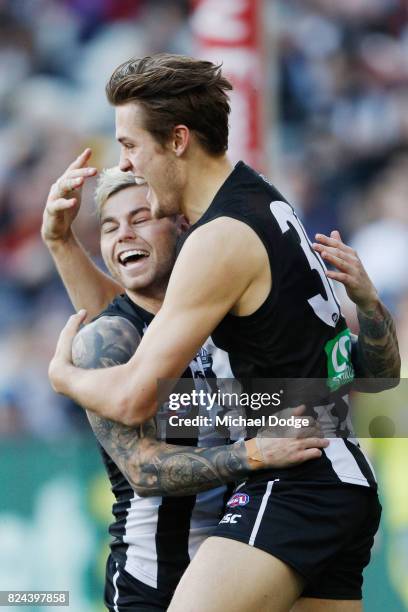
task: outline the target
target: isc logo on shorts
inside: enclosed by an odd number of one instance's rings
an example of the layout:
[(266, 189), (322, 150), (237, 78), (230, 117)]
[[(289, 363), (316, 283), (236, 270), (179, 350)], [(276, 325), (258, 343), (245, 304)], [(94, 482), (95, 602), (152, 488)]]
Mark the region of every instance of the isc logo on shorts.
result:
[(249, 497), (250, 496), (245, 493), (235, 493), (230, 499), (227, 503), (227, 506), (233, 508), (238, 506), (242, 506), (247, 505), (250, 499)]
[(229, 513), (227, 514), (226, 514), (220, 522), (220, 524), (224, 523), (228, 523), (233, 524), (237, 523), (237, 519), (242, 517), (242, 515)]

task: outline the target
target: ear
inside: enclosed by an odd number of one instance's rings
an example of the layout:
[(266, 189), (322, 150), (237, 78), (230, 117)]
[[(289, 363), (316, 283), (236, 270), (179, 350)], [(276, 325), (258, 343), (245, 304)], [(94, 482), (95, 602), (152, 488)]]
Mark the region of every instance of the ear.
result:
[(188, 221), (184, 215), (180, 214), (178, 214), (176, 219), (176, 223), (177, 231), (178, 235), (181, 235), (189, 230), (190, 226), (189, 222)]
[(176, 125), (173, 129), (172, 148), (175, 153), (177, 157), (180, 157), (186, 150), (190, 140), (190, 131), (188, 127), (182, 124), (180, 125)]

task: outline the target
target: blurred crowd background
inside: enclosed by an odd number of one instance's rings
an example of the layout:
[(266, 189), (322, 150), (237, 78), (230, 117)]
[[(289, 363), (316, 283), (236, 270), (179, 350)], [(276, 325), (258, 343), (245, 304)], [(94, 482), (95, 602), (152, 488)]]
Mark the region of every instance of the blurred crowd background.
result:
[[(72, 516), (80, 517), (71, 524), (89, 546), (89, 559), (84, 571), (92, 574), (96, 519), (103, 530), (106, 526), (110, 500), (100, 484), (97, 459), (83, 474), (76, 452), (93, 455), (94, 447), (80, 445), (87, 426), (81, 410), (50, 390), (46, 371), (59, 332), (72, 309), (39, 234), (42, 213), (50, 185), (86, 145), (93, 148), (92, 164), (100, 168), (117, 164), (118, 147), (114, 140), (113, 112), (104, 98), (104, 86), (113, 69), (127, 58), (161, 51), (195, 54), (189, 0), (0, 0), (0, 425), (2, 477), (8, 479), (8, 499), (17, 505), (1, 507), (9, 549), (0, 550), (0, 588), (19, 587), (4, 582), (12, 579), (4, 565), (19, 541), (22, 547), (28, 519), (41, 530), (41, 510), (54, 499), (56, 533), (65, 498)], [(310, 234), (339, 229), (347, 242), (356, 248), (382, 297), (396, 318), (405, 373), (408, 365), (408, 2), (397, 0), (264, 0), (264, 87), (272, 110), (266, 109), (266, 145), (264, 171), (297, 208)], [(408, 608), (408, 590), (402, 578), (408, 571), (408, 487), (396, 482), (400, 498), (386, 500), (385, 530), (379, 541), (378, 571), (389, 577), (387, 607), (395, 612)], [(395, 467), (388, 457), (397, 456), (402, 480), (408, 464), (408, 441), (391, 440), (372, 446), (373, 457), (385, 484)], [(84, 478), (82, 494), (73, 475), (69, 481), (56, 479), (39, 496), (26, 465), (43, 461), (80, 472)], [(83, 207), (76, 226), (77, 234), (96, 261), (100, 262), (97, 225), (93, 211), (92, 184), (85, 189)], [(78, 610), (90, 609), (91, 588), (78, 602)], [(357, 331), (354, 311), (344, 302), (351, 327)], [(93, 518), (86, 526), (80, 509), (85, 503)], [(55, 453), (43, 454), (47, 444)], [(22, 491), (31, 491), (23, 503)], [(89, 579), (95, 587), (101, 577)], [(374, 589), (374, 577), (366, 588)], [(379, 592), (372, 602), (382, 599)]]

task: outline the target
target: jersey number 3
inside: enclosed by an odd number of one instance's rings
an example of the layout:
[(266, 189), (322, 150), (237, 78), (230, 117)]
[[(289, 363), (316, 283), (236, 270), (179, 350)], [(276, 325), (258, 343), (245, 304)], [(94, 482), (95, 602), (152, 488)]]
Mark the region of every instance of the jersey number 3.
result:
[(339, 319), (340, 315), (340, 308), (335, 295), (333, 287), (325, 273), (325, 267), (323, 262), (318, 254), (313, 249), (303, 226), (290, 205), (282, 201), (275, 201), (270, 204), (270, 209), (272, 213), (279, 225), (282, 233), (289, 231), (293, 226), (299, 237), (300, 245), (305, 255), (311, 270), (317, 271), (323, 284), (327, 296), (326, 300), (320, 293), (308, 299), (308, 302), (316, 315), (327, 325), (334, 327)]

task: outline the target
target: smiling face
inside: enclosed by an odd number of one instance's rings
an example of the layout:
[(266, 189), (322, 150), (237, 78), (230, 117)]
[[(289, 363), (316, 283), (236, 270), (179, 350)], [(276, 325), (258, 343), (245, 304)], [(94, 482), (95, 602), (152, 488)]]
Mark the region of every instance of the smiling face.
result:
[(148, 188), (146, 196), (151, 207), (152, 215), (156, 218), (178, 214), (181, 210), (181, 196), (183, 185), (182, 167), (179, 160), (172, 149), (171, 144), (163, 146), (156, 141), (150, 132), (143, 128), (143, 108), (137, 102), (131, 102), (116, 107), (116, 137), (121, 146), (120, 160), (119, 164), (121, 171), (131, 171), (134, 175), (147, 183)]
[(177, 222), (172, 218), (153, 219), (151, 213), (149, 204), (146, 199), (147, 187), (134, 185), (123, 189), (110, 196), (104, 205), (101, 212), (101, 250), (104, 261), (110, 273), (125, 289), (145, 294), (149, 293), (152, 298), (164, 293), (175, 259), (175, 251), (177, 238), (179, 233)]

